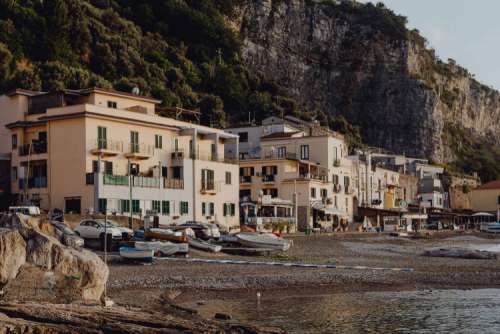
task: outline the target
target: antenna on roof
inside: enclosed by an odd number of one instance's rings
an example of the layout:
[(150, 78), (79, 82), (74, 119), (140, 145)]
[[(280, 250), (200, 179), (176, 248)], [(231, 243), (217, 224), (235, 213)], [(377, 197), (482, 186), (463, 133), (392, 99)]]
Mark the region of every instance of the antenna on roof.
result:
[(141, 94), (140, 93), (140, 89), (136, 86), (132, 88), (132, 94), (137, 95)]

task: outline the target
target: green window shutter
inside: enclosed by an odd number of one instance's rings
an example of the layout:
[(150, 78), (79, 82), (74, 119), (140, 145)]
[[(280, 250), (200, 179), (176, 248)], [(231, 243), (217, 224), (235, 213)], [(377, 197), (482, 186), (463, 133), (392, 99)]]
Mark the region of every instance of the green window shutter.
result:
[(205, 216), (206, 214), (206, 203), (204, 202), (202, 202), (202, 215)]
[(223, 203), (223, 216), (227, 216), (227, 204), (225, 203)]
[(210, 203), (210, 215), (213, 216), (214, 214), (214, 203), (212, 203), (214, 202)]

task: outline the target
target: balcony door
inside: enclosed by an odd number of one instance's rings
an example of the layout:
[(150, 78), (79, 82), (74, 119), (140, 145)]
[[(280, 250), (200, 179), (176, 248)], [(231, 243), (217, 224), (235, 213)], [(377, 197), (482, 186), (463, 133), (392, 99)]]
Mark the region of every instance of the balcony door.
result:
[(107, 149), (107, 128), (99, 126), (98, 129), (98, 149)]

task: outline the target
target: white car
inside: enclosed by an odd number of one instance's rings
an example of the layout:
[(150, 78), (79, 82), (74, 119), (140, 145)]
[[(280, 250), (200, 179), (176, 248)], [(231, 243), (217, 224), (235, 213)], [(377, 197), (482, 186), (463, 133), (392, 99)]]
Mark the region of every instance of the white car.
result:
[(106, 220), (108, 221), (108, 224), (110, 224), (115, 228), (119, 229), (121, 231), (123, 240), (124, 239), (128, 239), (132, 238), (134, 233), (132, 229), (125, 227), (121, 226), (115, 222), (110, 220)]
[(112, 236), (112, 240), (122, 240), (122, 231), (118, 228), (113, 225), (109, 220), (106, 226), (104, 219), (88, 219), (80, 222), (80, 224), (74, 229), (75, 233), (85, 239), (99, 239), (104, 238), (105, 233)]

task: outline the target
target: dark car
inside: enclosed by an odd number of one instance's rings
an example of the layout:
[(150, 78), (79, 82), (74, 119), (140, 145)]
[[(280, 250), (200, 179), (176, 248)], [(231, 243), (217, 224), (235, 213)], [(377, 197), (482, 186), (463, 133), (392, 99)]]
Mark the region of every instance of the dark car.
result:
[(75, 248), (79, 248), (84, 246), (84, 240), (79, 236), (71, 229), (63, 223), (55, 221), (50, 222), (54, 228), (54, 231), (59, 241), (65, 245), (71, 247)]

